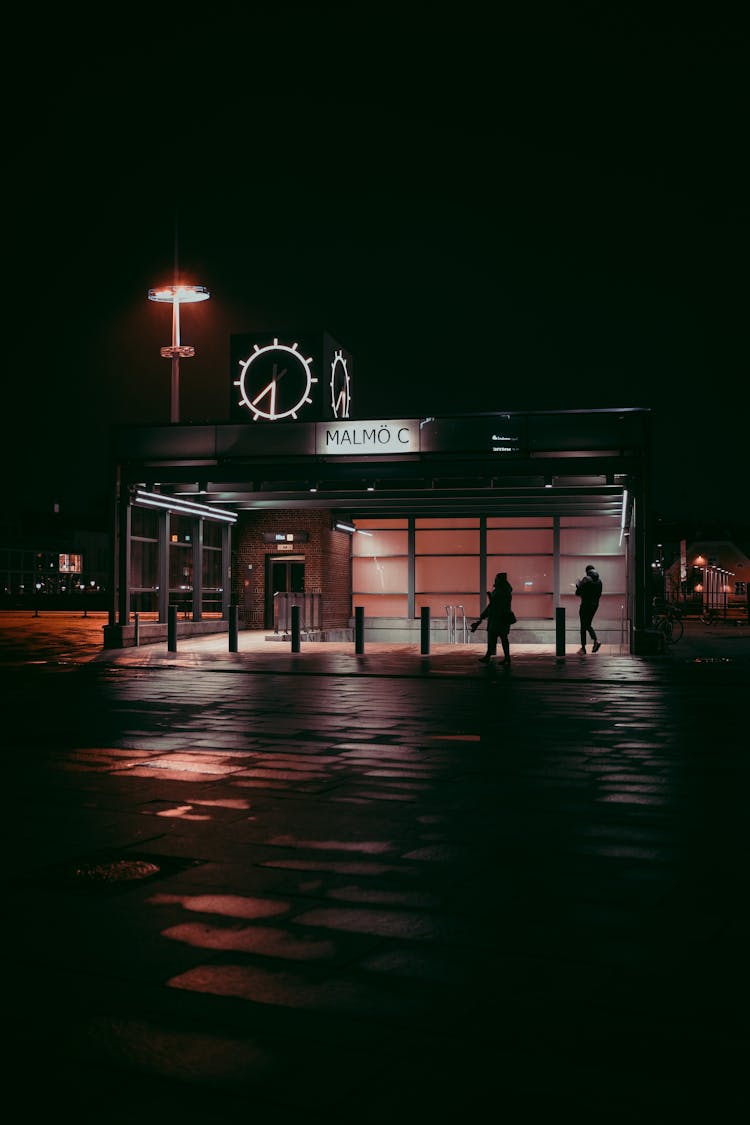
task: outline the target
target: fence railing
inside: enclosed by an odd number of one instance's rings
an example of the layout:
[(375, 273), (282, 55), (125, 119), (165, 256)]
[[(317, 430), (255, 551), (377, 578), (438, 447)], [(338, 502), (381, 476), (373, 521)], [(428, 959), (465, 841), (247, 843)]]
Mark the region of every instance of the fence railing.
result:
[(301, 631), (308, 632), (320, 629), (321, 625), (321, 594), (317, 592), (302, 592), (298, 593), (278, 592), (274, 594), (274, 632), (287, 634), (291, 629), (291, 610), (293, 606), (299, 607), (299, 626)]

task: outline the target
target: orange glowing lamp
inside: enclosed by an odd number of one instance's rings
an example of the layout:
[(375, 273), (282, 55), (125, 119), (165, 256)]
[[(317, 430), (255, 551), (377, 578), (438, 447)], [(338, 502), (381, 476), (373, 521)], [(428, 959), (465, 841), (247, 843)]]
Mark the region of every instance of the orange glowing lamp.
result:
[(172, 284), (148, 290), (148, 299), (154, 302), (172, 304), (172, 345), (160, 349), (161, 356), (171, 360), (172, 368), (170, 422), (179, 422), (179, 359), (194, 357), (195, 350), (192, 346), (182, 345), (180, 341), (180, 305), (201, 302), (210, 299), (210, 292), (203, 286), (180, 284)]

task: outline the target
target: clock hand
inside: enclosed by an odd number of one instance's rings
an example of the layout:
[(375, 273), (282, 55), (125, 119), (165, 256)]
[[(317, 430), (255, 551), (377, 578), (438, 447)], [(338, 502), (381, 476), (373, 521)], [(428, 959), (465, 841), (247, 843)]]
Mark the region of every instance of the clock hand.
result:
[(267, 396), (271, 397), (272, 403), (275, 398), (275, 384), (273, 380), (263, 388), (251, 401), (252, 406), (258, 407), (259, 403)]
[(253, 399), (251, 405), (258, 407), (259, 403), (268, 395), (270, 401), (269, 413), (274, 414), (276, 410), (276, 384), (287, 372), (286, 368), (277, 373), (277, 365), (273, 364), (273, 376), (271, 380)]

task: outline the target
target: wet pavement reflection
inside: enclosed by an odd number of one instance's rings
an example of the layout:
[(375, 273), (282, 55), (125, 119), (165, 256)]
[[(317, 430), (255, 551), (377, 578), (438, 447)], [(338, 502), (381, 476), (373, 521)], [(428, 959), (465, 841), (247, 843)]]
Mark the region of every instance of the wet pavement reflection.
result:
[(5, 659), (0, 688), (5, 718), (6, 822), (14, 856), (7, 888), (12, 1068), (33, 1086), (36, 1107), (75, 1106), (77, 1121), (138, 1122), (249, 1120), (351, 1122), (480, 1120), (488, 1114), (538, 1122), (563, 1113), (598, 1122), (667, 1121), (692, 1111), (731, 1121), (745, 1101), (748, 906), (745, 795), (749, 771), (746, 729), (747, 663), (735, 656), (725, 661), (644, 659), (597, 653), (597, 664), (522, 652), (508, 677), (452, 653), (421, 659), (412, 653), (239, 655), (206, 650), (173, 654), (144, 650), (123, 659)]

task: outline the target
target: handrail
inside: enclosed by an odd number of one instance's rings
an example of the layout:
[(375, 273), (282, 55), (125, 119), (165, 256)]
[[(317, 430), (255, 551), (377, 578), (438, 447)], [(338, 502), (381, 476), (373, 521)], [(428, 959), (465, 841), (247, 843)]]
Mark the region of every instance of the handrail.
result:
[(461, 621), (462, 641), (465, 645), (468, 641), (467, 620), (464, 605), (445, 605), (447, 620), (447, 643), (452, 644), (458, 644), (458, 625), (459, 621), (458, 616), (459, 610), (461, 615)]
[(321, 594), (317, 592), (275, 592), (273, 596), (274, 614), (274, 632), (285, 634), (291, 630), (291, 610), (294, 605), (300, 608), (300, 629), (304, 632), (314, 631), (321, 628)]

